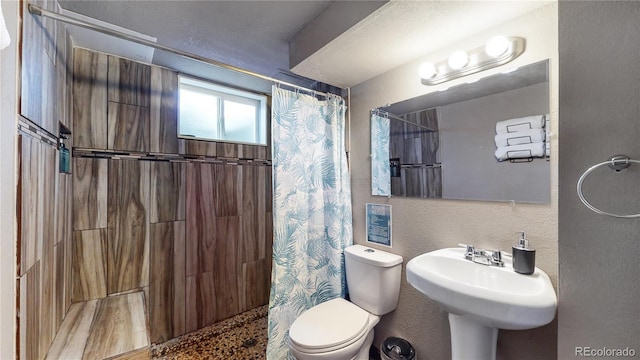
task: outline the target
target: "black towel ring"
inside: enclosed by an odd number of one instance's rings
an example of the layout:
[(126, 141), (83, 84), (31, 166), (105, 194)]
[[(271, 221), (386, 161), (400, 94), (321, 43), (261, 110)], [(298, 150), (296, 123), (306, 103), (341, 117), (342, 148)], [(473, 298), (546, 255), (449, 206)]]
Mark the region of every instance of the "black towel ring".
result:
[(618, 172), (623, 170), (630, 166), (633, 163), (640, 164), (640, 160), (634, 160), (624, 155), (614, 155), (607, 161), (596, 164), (587, 169), (580, 177), (577, 183), (577, 192), (580, 199), (585, 206), (596, 213), (617, 218), (640, 218), (640, 213), (636, 214), (623, 215), (606, 212), (597, 208), (588, 202), (584, 196), (582, 189), (583, 182), (589, 174), (599, 167), (606, 165), (610, 168)]

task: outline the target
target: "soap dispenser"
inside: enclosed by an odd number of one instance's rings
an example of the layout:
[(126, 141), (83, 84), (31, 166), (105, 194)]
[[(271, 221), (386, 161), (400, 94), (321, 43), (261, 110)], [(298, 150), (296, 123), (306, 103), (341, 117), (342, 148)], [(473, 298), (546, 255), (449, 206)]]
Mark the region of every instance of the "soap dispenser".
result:
[(520, 236), (517, 245), (512, 247), (512, 264), (515, 272), (528, 275), (533, 273), (535, 269), (535, 250), (530, 248), (529, 247), (529, 242), (526, 236), (526, 232), (522, 231), (523, 232), (519, 232)]

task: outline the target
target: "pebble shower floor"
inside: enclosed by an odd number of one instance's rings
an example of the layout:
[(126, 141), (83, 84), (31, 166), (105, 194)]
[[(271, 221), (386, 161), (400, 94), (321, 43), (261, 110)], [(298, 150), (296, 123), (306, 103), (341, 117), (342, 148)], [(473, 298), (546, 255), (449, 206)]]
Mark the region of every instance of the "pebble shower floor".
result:
[(164, 343), (152, 346), (151, 355), (152, 359), (183, 360), (197, 359), (226, 360), (230, 359), (247, 360), (265, 360), (267, 340), (267, 315), (268, 307), (266, 305), (261, 307), (251, 310), (210, 326), (182, 336)]

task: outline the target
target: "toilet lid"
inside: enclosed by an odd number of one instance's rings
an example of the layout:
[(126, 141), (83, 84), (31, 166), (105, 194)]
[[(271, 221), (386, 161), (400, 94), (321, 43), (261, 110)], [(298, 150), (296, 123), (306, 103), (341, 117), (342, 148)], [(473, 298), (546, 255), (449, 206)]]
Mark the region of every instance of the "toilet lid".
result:
[(337, 298), (320, 304), (306, 311), (297, 318), (291, 326), (289, 332), (289, 337), (291, 342), (300, 347), (311, 350), (328, 348), (351, 342), (355, 339), (359, 338), (364, 332), (368, 330), (369, 317), (369, 313), (355, 305), (341, 298)]

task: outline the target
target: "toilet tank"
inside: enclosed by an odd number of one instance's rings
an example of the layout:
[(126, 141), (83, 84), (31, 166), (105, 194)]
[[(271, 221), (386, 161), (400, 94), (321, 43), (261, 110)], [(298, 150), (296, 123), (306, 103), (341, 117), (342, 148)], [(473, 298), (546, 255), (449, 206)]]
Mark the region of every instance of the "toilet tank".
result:
[(344, 249), (346, 270), (347, 286), (351, 302), (371, 313), (377, 315), (383, 315), (392, 311), (397, 307), (401, 279), (402, 257), (398, 255), (360, 245), (352, 245)]

